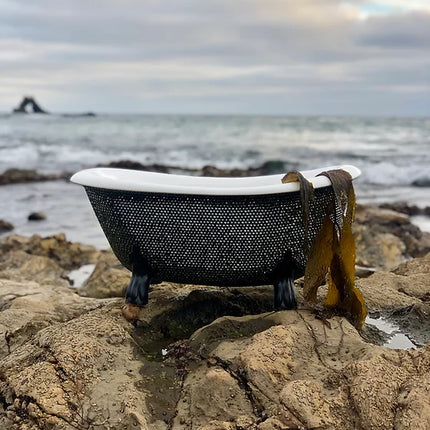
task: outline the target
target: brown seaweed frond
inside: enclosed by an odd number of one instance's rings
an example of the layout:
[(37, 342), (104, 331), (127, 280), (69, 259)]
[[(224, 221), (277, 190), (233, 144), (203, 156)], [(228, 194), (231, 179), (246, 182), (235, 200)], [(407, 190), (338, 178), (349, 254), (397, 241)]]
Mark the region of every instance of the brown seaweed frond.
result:
[[(355, 243), (352, 231), (352, 224), (354, 219), (356, 202), (351, 175), (347, 172), (339, 169), (325, 172), (319, 174), (329, 178), (332, 184), (333, 192), (333, 199), (327, 206), (321, 228), (310, 247), (305, 271), (304, 286), (304, 298), (312, 302), (316, 302), (318, 289), (328, 275), (328, 293), (324, 305), (338, 311), (349, 319), (357, 329), (361, 329), (367, 313), (361, 292), (355, 286)], [(299, 181), (304, 190), (301, 194), (302, 212), (308, 219), (305, 225), (305, 242), (307, 242), (307, 229), (309, 225), (309, 205), (312, 200), (309, 196), (310, 189), (306, 184), (307, 180), (301, 181), (302, 175), (293, 172), (285, 176), (286, 182)]]
[(314, 191), (312, 183), (307, 180), (299, 171), (293, 171), (286, 174), (282, 179), (282, 183), (299, 182), (300, 186), (300, 194), (302, 213), (302, 217), (304, 228), (304, 235), (305, 233), (303, 249), (305, 256), (308, 256), (310, 250), (309, 235), (310, 206), (314, 199)]

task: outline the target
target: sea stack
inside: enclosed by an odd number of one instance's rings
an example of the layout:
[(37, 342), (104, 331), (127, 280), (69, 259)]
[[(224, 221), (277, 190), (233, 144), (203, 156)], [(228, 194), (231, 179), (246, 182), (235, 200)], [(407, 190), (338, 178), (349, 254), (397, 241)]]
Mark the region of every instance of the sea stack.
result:
[(14, 113), (28, 113), (26, 109), (28, 105), (30, 105), (33, 113), (42, 114), (48, 114), (48, 112), (41, 108), (34, 98), (34, 97), (29, 96), (25, 96), (21, 102), (18, 107), (13, 110)]

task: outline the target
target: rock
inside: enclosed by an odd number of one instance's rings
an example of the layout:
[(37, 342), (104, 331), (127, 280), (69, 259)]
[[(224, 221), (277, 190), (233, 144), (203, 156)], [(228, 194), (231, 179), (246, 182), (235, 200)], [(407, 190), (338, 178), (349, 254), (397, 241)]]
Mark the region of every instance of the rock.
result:
[(359, 279), (356, 286), (361, 290), (366, 304), (370, 313), (380, 315), (406, 333), (409, 339), (417, 345), (424, 345), (430, 342), (430, 253), (426, 257), (414, 259), (402, 264), (391, 272), (378, 272), (365, 279)]
[(5, 357), (27, 341), (39, 330), (57, 322), (67, 321), (102, 305), (104, 303), (94, 299), (81, 298), (63, 283), (56, 284), (40, 283), (26, 280), (22, 281), (10, 280), (2, 278), (0, 282), (0, 358)]
[(6, 232), (13, 230), (14, 228), (13, 224), (10, 223), (10, 222), (3, 220), (0, 219), (0, 234)]
[(17, 108), (13, 109), (13, 113), (28, 113), (26, 109), (29, 104), (32, 108), (32, 112), (34, 113), (41, 114), (48, 114), (48, 112), (41, 108), (33, 97), (28, 97), (28, 96), (23, 98), (23, 99)]
[[(145, 417), (145, 394), (139, 387), (141, 361), (135, 358), (134, 344), (130, 334), (131, 326), (121, 317), (117, 307), (106, 307), (84, 314), (62, 324), (55, 324), (38, 331), (31, 340), (13, 351), (0, 361), (0, 389), (6, 413), (1, 414), (0, 425), (6, 429), (39, 428), (71, 429), (82, 428), (148, 429)], [(80, 301), (89, 300), (74, 295)]]
[(357, 285), (363, 294), (366, 304), (372, 311), (397, 308), (403, 306), (417, 305), (429, 302), (430, 298), (430, 253), (425, 257), (414, 259), (402, 264), (391, 272), (378, 272), (367, 278), (358, 280)]
[(191, 419), (193, 428), (199, 429), (210, 421), (222, 418), (223, 421), (233, 421), (244, 415), (252, 417), (250, 422), (255, 421), (252, 404), (245, 391), (241, 388), (237, 377), (235, 377), (227, 370), (218, 365), (212, 366), (208, 366), (204, 363), (186, 377), (182, 389), (182, 393), (174, 428), (187, 428), (180, 425), (180, 421), (186, 421)]
[(93, 112), (84, 112), (84, 113), (66, 114), (61, 115), (64, 117), (71, 118), (91, 117), (96, 117), (97, 115)]
[(430, 187), (430, 178), (428, 177), (424, 177), (413, 181), (412, 184), (413, 186), (420, 187)]
[(66, 270), (71, 270), (76, 269), (83, 265), (88, 264), (95, 263), (101, 253), (95, 247), (78, 243), (68, 242), (64, 234), (59, 234), (43, 238), (39, 235), (35, 235), (28, 237), (13, 234), (0, 240), (0, 261), (6, 253), (16, 250), (20, 250), (29, 254), (47, 257), (55, 261), (62, 268)]
[(44, 220), (46, 219), (46, 215), (40, 212), (31, 212), (33, 213), (29, 214), (28, 219), (30, 221), (39, 221)]
[(168, 166), (156, 164), (144, 165), (138, 162), (129, 160), (120, 160), (118, 161), (114, 161), (107, 164), (100, 164), (96, 166), (99, 167), (121, 168), (125, 169), (138, 170), (155, 172), (160, 173), (169, 173), (170, 167)]
[(67, 286), (69, 285), (66, 279), (67, 273), (64, 269), (59, 266), (57, 262), (45, 256), (33, 255), (27, 253), (21, 250), (14, 250), (5, 254), (0, 257), (0, 278), (21, 281), (29, 280), (45, 284), (59, 284)]
[[(187, 343), (167, 345), (169, 352), (164, 361), (155, 361), (147, 355), (152, 351), (147, 337), (155, 328), (149, 315), (156, 316), (157, 309), (142, 309), (142, 319), (151, 322), (135, 329), (120, 316), (120, 301), (113, 299), (70, 320), (40, 329), (0, 360), (0, 392), (6, 412), (0, 415), (0, 424), (7, 429), (34, 425), (38, 428), (81, 428), (93, 423), (106, 423), (100, 428), (155, 428), (192, 429), (309, 428), (323, 425), (332, 429), (353, 429), (357, 428), (392, 429), (395, 422), (405, 430), (412, 422), (417, 428), (426, 422), (428, 405), (427, 386), (424, 379), (430, 370), (430, 348), (412, 351), (394, 351), (366, 343), (344, 318), (335, 317), (325, 321), (315, 317), (311, 311), (289, 311), (240, 317), (222, 317), (196, 331)], [(400, 401), (403, 406), (399, 411), (395, 407)], [(202, 302), (194, 301), (197, 310)], [(76, 300), (94, 300), (81, 298), (75, 295)]]
[(410, 205), (406, 202), (397, 202), (393, 203), (385, 203), (380, 205), (379, 207), (383, 209), (387, 209), (402, 213), (411, 216), (419, 215), (424, 213), (424, 210), (415, 205)]
[(89, 278), (79, 290), (79, 294), (83, 296), (99, 298), (116, 297), (124, 297), (125, 290), (130, 280), (131, 272), (124, 268), (115, 256), (112, 251), (106, 251), (101, 254), (99, 259), (93, 272)]
[(372, 267), (381, 270), (388, 270), (393, 268), (402, 262), (412, 257), (421, 257), (430, 252), (430, 234), (421, 232), (419, 228), (411, 223), (408, 215), (388, 209), (380, 208), (368, 205), (357, 205), (356, 218), (353, 229), (356, 242), (357, 256), (357, 263), (359, 266)]
[[(120, 428), (189, 430), (198, 429), (256, 430), (304, 428), (356, 429), (426, 428), (429, 410), (428, 381), (430, 370), (430, 346), (413, 351), (392, 350), (366, 342), (346, 319), (306, 308), (299, 290), (298, 298), (300, 311), (271, 312), (273, 286), (221, 288), (162, 283), (151, 288), (149, 305), (136, 311), (132, 325), (121, 316), (124, 299), (100, 299), (81, 297), (68, 287), (65, 277), (69, 268), (92, 259), (98, 263), (88, 283), (89, 291), (109, 291), (108, 282), (122, 284), (121, 278), (125, 273), (111, 252), (98, 253), (66, 241), (63, 235), (46, 238), (11, 235), (0, 243), (0, 429), (26, 429)], [(380, 272), (358, 282), (363, 284), (363, 292), (371, 310), (403, 311), (404, 322), (426, 310), (426, 295), (422, 293), (429, 290), (430, 255), (401, 265), (393, 272)], [(387, 284), (375, 282), (383, 273)], [(405, 303), (413, 307), (408, 313)]]
[[(90, 428), (98, 429), (191, 430), (197, 429), (258, 430), (323, 428), (334, 430), (370, 429), (375, 430), (426, 428), (430, 414), (430, 345), (414, 350), (393, 350), (370, 343), (346, 319), (308, 306), (298, 290), (299, 310), (272, 312), (273, 286), (220, 288), (166, 283), (151, 286), (149, 306), (136, 309), (132, 325), (122, 315), (123, 299), (101, 299), (82, 297), (67, 286), (67, 270), (90, 261), (98, 263), (87, 285), (92, 293), (113, 294), (120, 289), (125, 273), (111, 252), (103, 252), (68, 242), (62, 234), (46, 238), (12, 235), (0, 241), (0, 399), (0, 428), (8, 430), (30, 429), (34, 430)], [(386, 312), (404, 329), (420, 330), (422, 344), (430, 342), (429, 327), (430, 254), (401, 264), (391, 272), (379, 272), (357, 281), (371, 312)], [(117, 285), (111, 292), (108, 283)]]
[[(252, 408), (251, 413), (242, 396), (236, 396), (235, 385), (231, 385), (233, 396), (219, 395), (216, 399), (217, 406), (227, 405), (232, 412), (241, 404), (252, 421), (259, 423), (258, 429), (301, 428), (362, 429), (392, 429), (396, 421), (404, 430), (413, 423), (424, 427), (429, 411), (428, 388), (422, 383), (404, 410), (397, 412), (396, 406), (402, 398), (404, 387), (427, 376), (430, 370), (430, 348), (413, 351), (397, 351), (371, 345), (363, 341), (351, 325), (342, 318), (334, 317), (325, 322), (317, 319), (310, 313), (305, 311), (293, 312), (285, 311), (276, 313), (235, 318), (224, 317), (199, 330), (191, 337), (190, 346), (195, 351), (204, 351), (205, 360), (186, 376), (178, 405), (178, 413), (173, 423), (173, 429), (197, 428), (206, 422), (210, 423), (219, 418), (212, 402), (211, 370), (218, 372), (220, 368), (232, 377), (238, 386), (242, 387)], [(189, 418), (196, 407), (199, 412), (196, 424)], [(240, 415), (236, 412), (229, 415), (229, 422), (236, 423)], [(195, 398), (194, 387), (201, 387), (199, 401)]]
[(45, 174), (39, 173), (35, 170), (29, 169), (22, 169), (10, 168), (3, 172), (0, 176), (0, 185), (5, 185), (19, 183), (35, 182), (55, 180), (67, 178), (70, 176), (67, 172), (60, 175), (52, 174)]
[(209, 165), (204, 166), (200, 169), (186, 168), (182, 166), (162, 165), (158, 164), (144, 165), (138, 162), (127, 160), (122, 160), (118, 161), (115, 161), (108, 164), (101, 164), (100, 167), (109, 167), (130, 169), (148, 171), (162, 173), (174, 173), (179, 172), (194, 175), (213, 177), (238, 177), (266, 175), (285, 172), (285, 166), (284, 162), (277, 160), (266, 161), (260, 166), (243, 169), (240, 168), (226, 169), (219, 168), (215, 166)]

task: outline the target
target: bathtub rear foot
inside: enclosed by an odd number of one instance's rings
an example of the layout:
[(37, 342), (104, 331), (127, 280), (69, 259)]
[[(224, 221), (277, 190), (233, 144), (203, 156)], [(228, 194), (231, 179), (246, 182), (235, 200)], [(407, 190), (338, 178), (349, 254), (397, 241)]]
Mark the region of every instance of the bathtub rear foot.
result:
[(295, 309), (297, 308), (297, 304), (294, 287), (294, 264), (291, 262), (285, 262), (283, 266), (281, 271), (279, 271), (274, 283), (274, 310), (284, 310)]

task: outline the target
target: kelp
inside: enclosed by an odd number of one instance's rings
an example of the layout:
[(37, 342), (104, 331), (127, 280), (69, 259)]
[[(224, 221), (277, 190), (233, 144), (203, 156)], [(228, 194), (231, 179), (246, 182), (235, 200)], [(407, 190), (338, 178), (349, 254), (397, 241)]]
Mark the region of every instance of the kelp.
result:
[[(361, 292), (355, 286), (355, 243), (352, 231), (352, 224), (354, 219), (356, 202), (351, 176), (348, 172), (341, 170), (332, 170), (319, 174), (329, 178), (332, 184), (333, 192), (333, 198), (326, 207), (325, 216), (322, 221), (322, 226), (306, 254), (307, 260), (304, 281), (304, 298), (314, 303), (317, 298), (317, 290), (328, 276), (328, 291), (324, 305), (345, 315), (358, 329), (362, 328), (367, 313)], [(307, 242), (309, 222), (310, 203), (312, 199), (308, 193), (313, 190), (312, 185), (305, 185), (306, 180), (299, 172), (292, 172), (283, 178), (287, 182), (296, 181), (300, 182), (302, 211), (303, 215), (308, 217), (305, 225), (305, 242)]]
[(304, 226), (304, 232), (305, 234), (303, 248), (305, 255), (308, 255), (310, 248), (309, 237), (309, 233), (310, 205), (314, 198), (314, 190), (312, 185), (299, 171), (293, 171), (288, 173), (283, 177), (281, 181), (282, 183), (299, 182), (300, 186), (300, 195), (302, 210), (302, 218)]

